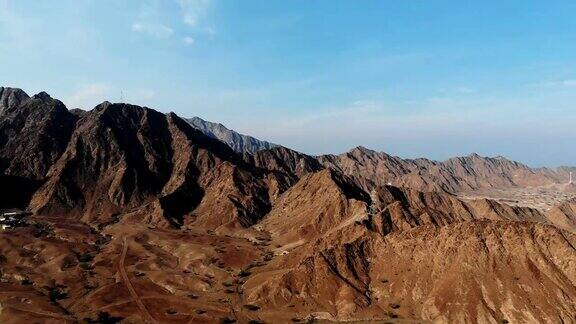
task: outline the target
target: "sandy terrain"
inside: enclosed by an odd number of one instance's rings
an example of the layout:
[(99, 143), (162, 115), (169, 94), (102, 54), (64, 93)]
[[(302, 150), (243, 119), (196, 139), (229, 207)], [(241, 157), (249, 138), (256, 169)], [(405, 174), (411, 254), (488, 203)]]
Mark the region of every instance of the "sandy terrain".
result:
[(534, 187), (520, 188), (494, 189), (483, 190), (471, 192), (461, 193), (459, 197), (466, 200), (483, 199), (483, 198), (495, 200), (499, 202), (514, 206), (529, 207), (545, 212), (566, 201), (576, 197), (576, 192), (568, 192), (564, 190), (565, 185), (553, 185), (549, 186)]

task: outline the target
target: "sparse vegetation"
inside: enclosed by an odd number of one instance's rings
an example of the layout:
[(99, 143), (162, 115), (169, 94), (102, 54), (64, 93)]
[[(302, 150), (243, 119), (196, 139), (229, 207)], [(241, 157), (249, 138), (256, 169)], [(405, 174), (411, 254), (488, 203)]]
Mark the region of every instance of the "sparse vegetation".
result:
[(77, 258), (79, 262), (89, 262), (93, 261), (94, 257), (92, 254), (88, 253), (80, 253), (82, 254), (77, 254)]
[(246, 309), (252, 311), (256, 311), (260, 310), (260, 306), (259, 306), (252, 304), (247, 304), (243, 306)]
[(238, 274), (239, 276), (245, 278), (243, 277), (247, 277), (251, 275), (251, 272), (248, 270), (241, 270), (239, 274)]
[(68, 294), (64, 290), (66, 287), (62, 285), (58, 285), (53, 287), (49, 288), (48, 295), (51, 302), (56, 302), (60, 300), (68, 298)]
[(38, 238), (42, 237), (51, 236), (53, 235), (53, 227), (51, 224), (44, 222), (36, 222), (32, 224), (34, 237)]
[(121, 317), (115, 317), (110, 314), (107, 312), (100, 311), (98, 314), (96, 319), (85, 318), (84, 320), (88, 323), (91, 324), (114, 324), (119, 323), (124, 319)]
[(392, 309), (397, 309), (401, 307), (400, 305), (395, 303), (391, 303), (390, 306)]
[(73, 256), (67, 256), (63, 258), (61, 266), (61, 270), (63, 271), (67, 269), (71, 268), (77, 264), (77, 263)]
[(265, 262), (271, 261), (274, 257), (274, 253), (269, 251), (265, 253), (264, 258), (263, 258)]
[(80, 267), (84, 270), (92, 270), (93, 268), (93, 266), (89, 263), (85, 262), (81, 262), (80, 265)]

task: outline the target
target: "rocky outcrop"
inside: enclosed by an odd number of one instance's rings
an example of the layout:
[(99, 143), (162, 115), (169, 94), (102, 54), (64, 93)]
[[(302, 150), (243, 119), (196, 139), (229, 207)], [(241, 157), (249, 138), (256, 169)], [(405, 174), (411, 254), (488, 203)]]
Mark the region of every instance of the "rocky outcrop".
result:
[(576, 199), (572, 199), (553, 208), (547, 212), (547, 218), (551, 223), (560, 228), (576, 233)]
[(0, 87), (0, 118), (3, 116), (6, 110), (10, 110), (19, 106), (23, 102), (29, 99), (29, 97), (23, 90), (15, 88), (4, 87)]
[(279, 146), (275, 144), (257, 139), (253, 137), (241, 134), (227, 128), (223, 124), (209, 122), (197, 117), (186, 119), (189, 124), (211, 137), (217, 139), (225, 143), (238, 153), (254, 153), (259, 151), (273, 148)]
[(0, 119), (0, 173), (37, 180), (44, 179), (48, 170), (64, 152), (74, 128), (77, 119), (74, 115), (70, 114), (62, 102), (52, 98), (47, 93), (41, 93), (29, 98), (20, 90), (13, 89), (3, 91), (8, 94), (7, 105)]
[(307, 174), (321, 170), (324, 168), (315, 158), (281, 146), (266, 150), (259, 151), (253, 154), (244, 154), (245, 161), (258, 167), (270, 170), (278, 171), (290, 175), (294, 175), (299, 178)]
[(261, 225), (270, 233), (284, 244), (293, 246), (314, 240), (319, 237), (340, 228), (346, 227), (364, 219), (366, 215), (366, 205), (369, 200), (368, 194), (351, 184), (349, 180), (337, 172), (329, 170), (324, 170), (316, 173), (306, 175), (290, 188), (279, 198), (271, 212), (266, 216)]

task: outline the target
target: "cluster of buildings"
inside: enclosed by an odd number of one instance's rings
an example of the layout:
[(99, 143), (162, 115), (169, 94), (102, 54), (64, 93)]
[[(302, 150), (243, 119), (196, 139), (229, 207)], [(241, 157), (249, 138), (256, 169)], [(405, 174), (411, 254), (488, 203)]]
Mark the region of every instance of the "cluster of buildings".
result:
[(9, 211), (7, 212), (0, 212), (0, 230), (6, 230), (11, 228), (20, 226), (24, 225), (25, 221), (24, 222), (24, 217), (30, 214), (29, 212), (17, 211)]

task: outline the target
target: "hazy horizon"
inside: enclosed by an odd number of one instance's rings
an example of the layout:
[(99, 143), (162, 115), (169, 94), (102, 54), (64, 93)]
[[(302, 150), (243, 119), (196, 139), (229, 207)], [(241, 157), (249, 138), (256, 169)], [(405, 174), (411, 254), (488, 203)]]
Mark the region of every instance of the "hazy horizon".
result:
[(352, 1), (287, 2), (199, 0), (149, 1), (22, 1), (0, 0), (0, 59), (3, 63), (0, 85), (21, 88), (31, 95), (44, 90), (71, 108), (90, 109), (104, 100), (129, 102), (166, 112), (173, 111), (183, 117), (197, 116), (254, 137), (283, 145), (308, 154), (341, 153), (359, 145), (405, 158), (423, 157), (438, 160), (475, 153), (487, 156), (503, 156), (535, 167), (546, 166), (576, 165), (576, 127), (576, 110), (572, 107), (576, 99), (576, 44), (571, 41), (576, 35), (576, 23), (571, 16), (576, 4), (568, 1), (551, 3), (500, 2), (492, 1), (468, 5), (457, 1), (425, 2), (365, 1), (361, 7)]

